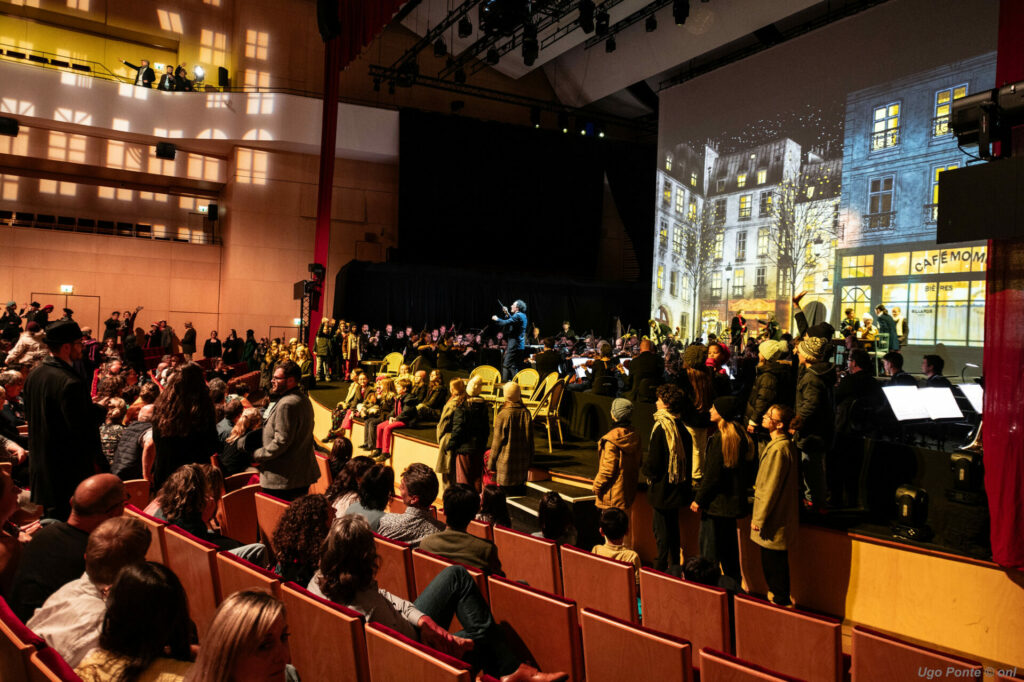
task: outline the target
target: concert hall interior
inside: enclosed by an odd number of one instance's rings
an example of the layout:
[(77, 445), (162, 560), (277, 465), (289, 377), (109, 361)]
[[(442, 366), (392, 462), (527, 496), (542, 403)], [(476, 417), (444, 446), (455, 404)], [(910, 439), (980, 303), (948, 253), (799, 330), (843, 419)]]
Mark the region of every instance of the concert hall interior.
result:
[[(809, 679), (1024, 678), (1024, 173), (1024, 1), (1003, 0), (0, 0), (0, 338), (0, 679), (137, 679), (110, 673), (112, 659), (144, 667), (181, 657), (166, 679), (213, 679), (201, 651), (237, 590), (259, 587), (285, 606), (291, 665), (255, 658), (268, 679), (391, 681), (414, 671), (426, 679)], [(168, 645), (141, 658), (96, 632), (91, 667), (52, 640), (22, 591), (32, 546), (53, 520), (74, 532), (85, 477), (109, 471), (154, 540), (145, 558), (166, 564), (183, 584), (200, 658), (191, 666)], [(190, 454), (210, 492), (196, 530), (166, 515), (181, 469), (168, 468), (159, 431), (201, 413), (212, 394), (218, 447)], [(348, 504), (369, 512), (379, 585), (430, 622), (374, 620), (346, 586), (326, 583), (340, 547), (354, 537)], [(498, 627), (479, 629), (456, 611), (477, 651), (468, 653), (425, 605), (450, 564), (463, 565)], [(94, 419), (63, 442), (42, 375), (58, 366), (87, 390)], [(268, 461), (291, 392), (300, 396), (309, 479)], [(283, 545), (313, 504), (328, 505), (307, 573), (290, 570)], [(56, 481), (55, 441), (79, 448), (97, 433), (105, 455), (65, 490)], [(466, 489), (505, 511), (456, 529), (449, 515)], [(199, 401), (170, 416), (191, 371), (206, 380)], [(434, 540), (384, 532), (408, 517), (439, 532)], [(465, 533), (492, 544), (491, 562), (477, 570)], [(118, 470), (126, 433), (137, 439), (131, 467)], [(390, 481), (382, 510), (368, 506), (379, 481)], [(437, 556), (456, 533), (463, 554)]]

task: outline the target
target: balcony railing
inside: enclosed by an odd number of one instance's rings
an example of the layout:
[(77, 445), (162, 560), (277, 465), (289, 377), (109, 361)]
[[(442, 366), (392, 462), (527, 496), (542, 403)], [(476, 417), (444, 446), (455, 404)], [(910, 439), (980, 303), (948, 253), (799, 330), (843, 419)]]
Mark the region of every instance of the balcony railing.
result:
[(881, 213), (867, 214), (864, 217), (864, 225), (867, 230), (887, 230), (895, 228), (895, 211)]
[(733, 285), (731, 294), (732, 298), (736, 299), (740, 299), (744, 297), (745, 293), (745, 287), (741, 285), (739, 286)]
[(900, 135), (899, 128), (893, 128), (882, 131), (872, 133), (871, 137), (870, 146), (871, 151), (878, 151), (899, 145)]
[(21, 227), (112, 236), (126, 237), (151, 240), (198, 244), (220, 244), (220, 238), (214, 234), (188, 228), (168, 228), (158, 225), (124, 222), (100, 219), (27, 213), (2, 210), (0, 214), (0, 226)]

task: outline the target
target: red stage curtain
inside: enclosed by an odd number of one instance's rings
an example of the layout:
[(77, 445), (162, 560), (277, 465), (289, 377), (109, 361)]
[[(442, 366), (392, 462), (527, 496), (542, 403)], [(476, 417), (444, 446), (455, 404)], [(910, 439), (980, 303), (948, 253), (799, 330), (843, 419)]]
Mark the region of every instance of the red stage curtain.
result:
[[(986, 379), (983, 438), (985, 477), (991, 520), (991, 541), (994, 561), (1004, 567), (1024, 570), (1024, 242), (1017, 240), (989, 240), (985, 330), (984, 369)], [(1001, 0), (996, 86), (1024, 80), (1024, 42), (1020, 38), (1024, 30), (1024, 4), (1018, 0)], [(1021, 144), (1015, 144), (1014, 155), (1022, 153)]]
[(369, 45), (392, 19), (398, 11), (408, 0), (341, 0), (339, 10), (341, 25), (341, 69), (345, 67), (359, 56), (362, 50)]

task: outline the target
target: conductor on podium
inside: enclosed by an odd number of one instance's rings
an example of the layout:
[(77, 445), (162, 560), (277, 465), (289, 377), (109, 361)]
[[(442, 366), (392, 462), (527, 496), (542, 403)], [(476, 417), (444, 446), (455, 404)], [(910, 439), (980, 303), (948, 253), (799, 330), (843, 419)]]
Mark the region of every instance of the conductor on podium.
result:
[(526, 332), (528, 325), (526, 313), (526, 304), (521, 300), (516, 300), (512, 305), (510, 315), (508, 309), (503, 307), (506, 318), (492, 316), (492, 320), (501, 327), (506, 328), (507, 348), (503, 358), (502, 367), (502, 381), (510, 381), (525, 364), (525, 352)]

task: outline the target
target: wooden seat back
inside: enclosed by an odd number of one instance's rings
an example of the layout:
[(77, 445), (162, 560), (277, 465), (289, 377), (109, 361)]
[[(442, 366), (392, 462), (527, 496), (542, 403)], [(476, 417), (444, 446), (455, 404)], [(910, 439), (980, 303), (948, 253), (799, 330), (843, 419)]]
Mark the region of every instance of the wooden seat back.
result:
[(220, 552), (217, 556), (217, 575), (221, 600), (225, 599), (230, 595), (241, 590), (258, 589), (280, 598), (281, 580), (277, 575), (229, 552)]
[(488, 588), (486, 576), (481, 570), (452, 561), (432, 553), (416, 548), (412, 553), (413, 570), (416, 592), (419, 596), (433, 579), (445, 569), (450, 566), (461, 566), (467, 570), (476, 583), (484, 599), (488, 599)]
[(165, 565), (175, 573), (181, 582), (189, 599), (190, 614), (197, 627), (201, 641), (221, 600), (217, 570), (217, 559), (218, 547), (173, 525), (167, 525), (164, 534), (167, 554)]
[(413, 568), (412, 550), (406, 543), (386, 538), (375, 534), (375, 543), (380, 562), (376, 577), (379, 586), (394, 595), (408, 601), (413, 601), (417, 594)]
[(467, 533), (474, 536), (488, 541), (493, 543), (493, 528), (492, 524), (471, 520), (466, 530)]
[(128, 499), (127, 503), (139, 509), (144, 509), (149, 503), (151, 486), (150, 482), (144, 479), (131, 479), (123, 482)]
[(583, 679), (583, 660), (579, 621), (576, 604), (557, 595), (539, 590), (498, 576), (490, 576), (488, 580), (491, 610), (494, 619), (506, 632), (508, 641), (522, 658), (533, 663), (543, 671), (566, 671), (572, 680)]
[(319, 479), (310, 487), (309, 494), (325, 494), (330, 486), (332, 481), (332, 476), (329, 463), (329, 459), (318, 453), (315, 456), (319, 472)]
[[(29, 682), (83, 682), (81, 679), (55, 649), (47, 647), (32, 653), (29, 658), (28, 675)], [(12, 678), (16, 680), (25, 678)]]
[[(731, 652), (731, 632), (728, 593), (722, 589), (683, 580), (655, 570), (644, 568), (640, 572), (640, 591), (642, 603), (643, 624), (648, 627), (690, 641), (696, 652), (706, 647), (719, 651)], [(699, 668), (700, 658), (694, 657), (694, 665)]]
[(251, 471), (245, 471), (225, 477), (224, 480), (224, 489), (226, 493), (229, 493), (245, 486), (250, 485), (250, 480), (252, 480), (254, 473)]
[(152, 540), (146, 554), (146, 560), (166, 564), (166, 545), (164, 535), (164, 530), (167, 524), (163, 521), (145, 513), (140, 509), (130, 504), (125, 506), (125, 514), (137, 518), (143, 522), (150, 531)]
[(494, 540), (502, 565), (502, 569), (508, 579), (524, 582), (537, 589), (559, 595), (563, 595), (563, 589), (558, 547), (554, 541), (543, 538), (538, 538), (496, 524), (493, 529)]
[(800, 682), (799, 678), (791, 677), (756, 664), (738, 658), (729, 654), (708, 648), (700, 649), (700, 682), (761, 682), (765, 681), (786, 682)]
[(614, 682), (631, 679), (688, 682), (692, 679), (691, 656), (691, 646), (689, 642), (585, 607), (582, 613), (582, 635), (587, 681), (592, 682)]
[(235, 490), (222, 496), (218, 504), (218, 518), (220, 522), (222, 534), (245, 544), (256, 543), (259, 539), (258, 526), (255, 501), (255, 495), (260, 489), (258, 485), (249, 485)]
[(852, 665), (851, 678), (853, 682), (864, 682), (882, 679), (892, 680), (919, 679), (921, 670), (941, 670), (944, 678), (981, 679), (983, 668), (981, 663), (941, 652), (900, 640), (880, 632), (858, 625), (853, 628), (851, 642)]
[(273, 535), (290, 503), (262, 492), (256, 492), (254, 497), (257, 522), (260, 537), (265, 544), (276, 554), (273, 541)]
[(470, 666), (459, 660), (434, 650), (391, 629), (372, 622), (366, 629), (366, 640), (371, 682), (393, 682), (397, 680), (415, 680), (419, 682), (471, 682), (473, 678)]
[(841, 682), (843, 677), (841, 621), (834, 619), (780, 607), (760, 599), (739, 595), (734, 598), (734, 621), (737, 657), (753, 661), (777, 671), (813, 682)]
[(370, 682), (364, 628), (364, 620), (361, 614), (318, 597), (292, 581), (281, 586), (281, 598), (285, 605), (289, 630), (292, 636), (290, 643), (292, 663), (301, 673), (304, 682)]
[(607, 558), (564, 544), (561, 549), (562, 578), (565, 598), (576, 601), (578, 608), (590, 608), (632, 623), (638, 622), (635, 565)]

